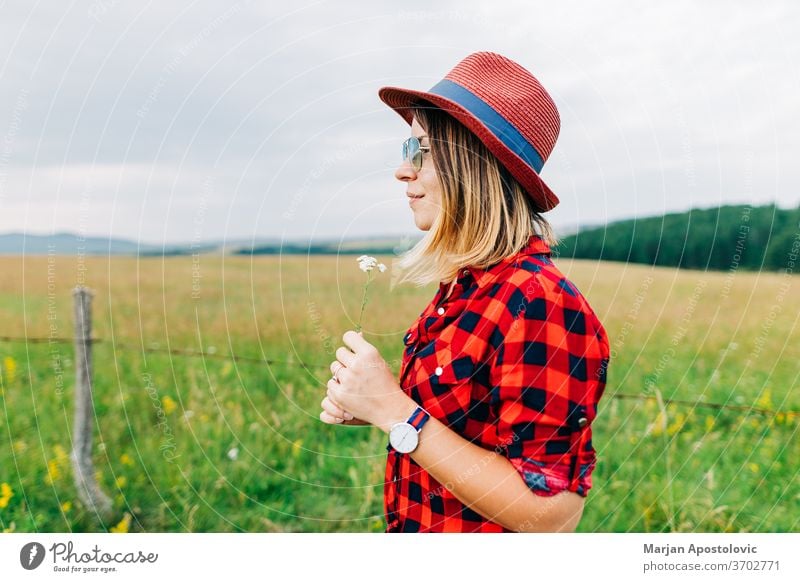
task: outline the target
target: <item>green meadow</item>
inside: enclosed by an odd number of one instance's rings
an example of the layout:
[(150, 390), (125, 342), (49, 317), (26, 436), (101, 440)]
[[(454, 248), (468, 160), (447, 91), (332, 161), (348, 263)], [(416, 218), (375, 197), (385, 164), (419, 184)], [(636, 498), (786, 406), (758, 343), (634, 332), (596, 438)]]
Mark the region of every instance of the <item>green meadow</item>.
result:
[[(93, 289), (94, 363), (94, 464), (97, 479), (114, 504), (112, 518), (102, 522), (77, 496), (70, 464), (75, 366), (71, 343), (0, 341), (0, 530), (22, 532), (184, 532), (379, 532), (385, 528), (382, 513), (385, 435), (373, 427), (325, 425), (318, 418), (332, 359), (344, 332), (356, 326), (366, 277), (352, 256), (206, 256), (165, 258), (42, 256), (0, 256), (0, 337), (73, 337), (72, 290), (78, 281)], [(607, 388), (593, 430), (598, 462), (579, 532), (774, 532), (797, 531), (800, 518), (800, 390), (800, 295), (797, 277), (778, 273), (704, 272), (610, 262), (556, 260), (557, 264), (587, 297), (607, 329), (612, 351)], [(404, 331), (432, 297), (436, 288), (391, 287), (391, 257), (386, 255), (387, 273), (375, 273), (363, 319), (365, 336), (398, 372)]]

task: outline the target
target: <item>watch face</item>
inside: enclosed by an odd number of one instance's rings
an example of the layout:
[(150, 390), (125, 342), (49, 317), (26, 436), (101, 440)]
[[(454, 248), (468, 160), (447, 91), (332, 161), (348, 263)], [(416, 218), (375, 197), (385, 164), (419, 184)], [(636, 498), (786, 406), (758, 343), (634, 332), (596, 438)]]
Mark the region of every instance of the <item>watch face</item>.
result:
[(417, 447), (418, 441), (418, 431), (410, 424), (404, 422), (395, 424), (390, 430), (389, 437), (390, 444), (397, 452), (406, 453), (413, 451)]

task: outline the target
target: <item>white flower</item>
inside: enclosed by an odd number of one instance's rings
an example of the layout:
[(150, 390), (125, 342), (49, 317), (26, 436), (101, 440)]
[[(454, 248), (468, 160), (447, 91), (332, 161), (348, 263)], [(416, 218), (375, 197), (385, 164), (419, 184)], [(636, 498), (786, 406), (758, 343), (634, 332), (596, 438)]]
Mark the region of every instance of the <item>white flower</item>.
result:
[(367, 272), (371, 271), (377, 264), (377, 260), (373, 257), (365, 255), (362, 255), (357, 259), (359, 263), (359, 267), (362, 271)]
[(359, 263), (359, 267), (362, 271), (367, 272), (372, 271), (376, 266), (381, 272), (385, 272), (387, 268), (383, 263), (378, 263), (376, 258), (366, 255), (361, 255), (357, 260)]
[(363, 314), (364, 308), (367, 302), (367, 291), (372, 279), (371, 271), (372, 272), (376, 266), (380, 272), (385, 272), (387, 268), (383, 263), (378, 263), (376, 258), (366, 255), (362, 255), (357, 258), (360, 269), (368, 274), (366, 284), (365, 282), (361, 308), (361, 310), (358, 321), (356, 325), (355, 331), (360, 332), (361, 330), (361, 321)]
[(234, 460), (234, 461), (238, 459), (239, 449), (235, 447), (228, 451), (227, 455), (229, 459)]

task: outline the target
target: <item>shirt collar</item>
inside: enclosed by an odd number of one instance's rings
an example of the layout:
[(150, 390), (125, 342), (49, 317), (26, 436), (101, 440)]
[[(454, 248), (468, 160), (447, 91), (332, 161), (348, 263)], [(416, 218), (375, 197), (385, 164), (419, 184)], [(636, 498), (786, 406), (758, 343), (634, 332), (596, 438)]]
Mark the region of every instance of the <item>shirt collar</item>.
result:
[(477, 268), (470, 266), (464, 267), (459, 271), (458, 278), (461, 279), (470, 276), (474, 278), (479, 288), (484, 287), (496, 279), (500, 272), (510, 265), (514, 263), (522, 256), (527, 256), (537, 254), (551, 254), (551, 250), (549, 246), (539, 234), (531, 235), (526, 245), (517, 253), (504, 259), (497, 263), (486, 268)]

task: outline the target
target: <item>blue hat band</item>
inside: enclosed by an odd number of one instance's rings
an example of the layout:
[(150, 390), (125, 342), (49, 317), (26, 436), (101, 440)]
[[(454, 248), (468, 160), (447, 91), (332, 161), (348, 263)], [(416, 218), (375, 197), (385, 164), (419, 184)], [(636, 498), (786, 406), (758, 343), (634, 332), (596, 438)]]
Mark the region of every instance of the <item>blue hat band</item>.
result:
[(458, 84), (447, 79), (443, 79), (431, 88), (428, 92), (448, 99), (462, 106), (485, 125), (492, 133), (498, 139), (508, 148), (522, 159), (539, 174), (544, 163), (541, 157), (534, 147), (522, 136), (518, 130), (493, 108), (469, 90)]

